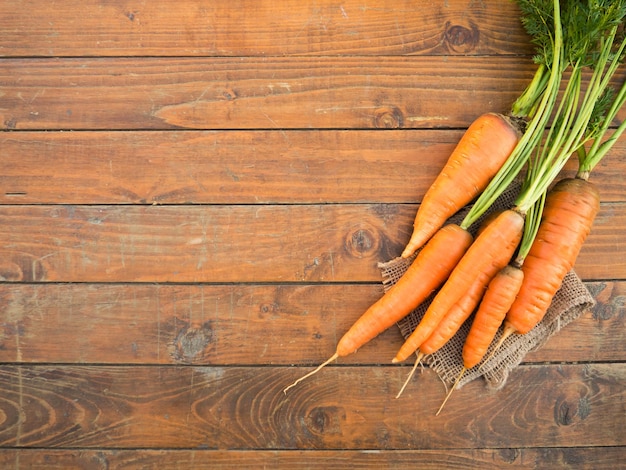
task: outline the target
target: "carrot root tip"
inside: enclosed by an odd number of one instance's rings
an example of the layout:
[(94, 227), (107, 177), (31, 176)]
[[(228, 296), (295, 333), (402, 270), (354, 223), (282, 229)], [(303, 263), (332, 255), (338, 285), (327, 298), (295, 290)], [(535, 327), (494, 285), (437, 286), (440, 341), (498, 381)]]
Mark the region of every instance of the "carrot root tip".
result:
[(516, 332), (514, 326), (507, 324), (504, 328), (501, 336), (498, 341), (493, 347), (492, 351), (489, 354), (484, 360), (482, 365), (479, 367), (482, 367), (489, 361), (493, 358), (496, 353), (508, 338)]
[(444, 400), (437, 411), (435, 416), (438, 416), (444, 407), (450, 397), (452, 393), (456, 388), (462, 377), (467, 369), (463, 367), (451, 388), (447, 394)]
[(407, 378), (395, 398), (398, 399), (402, 394), (404, 390), (408, 384), (411, 380), (414, 374), (424, 355), (423, 353), (419, 352), (417, 356), (416, 360)]
[(338, 358), (340, 356), (336, 353), (329, 358), (312, 371), (306, 374), (298, 379), (290, 385), (286, 387), (282, 392), (286, 394), (288, 390), (294, 387), (299, 383), (309, 377), (317, 373), (324, 367)]

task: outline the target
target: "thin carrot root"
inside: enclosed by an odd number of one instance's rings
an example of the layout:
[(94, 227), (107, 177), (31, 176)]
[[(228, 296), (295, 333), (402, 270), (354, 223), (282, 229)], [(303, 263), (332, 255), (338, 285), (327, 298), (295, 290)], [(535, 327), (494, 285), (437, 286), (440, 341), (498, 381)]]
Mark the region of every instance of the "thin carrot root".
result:
[(454, 391), (461, 379), (467, 369), (463, 367), (460, 372), (453, 385), (447, 394), (445, 398), (437, 412), (435, 416), (438, 416), (447, 402), (451, 395), (453, 391)]
[(282, 392), (286, 394), (288, 390), (296, 386), (297, 384), (320, 371), (321, 369), (335, 360), (339, 357), (337, 353), (335, 353), (328, 359), (317, 367), (317, 368), (298, 379), (290, 385), (286, 387)]
[(395, 398), (398, 399), (402, 394), (408, 384), (411, 380), (414, 374), (424, 355), (422, 352), (418, 352), (416, 360), (407, 378)]

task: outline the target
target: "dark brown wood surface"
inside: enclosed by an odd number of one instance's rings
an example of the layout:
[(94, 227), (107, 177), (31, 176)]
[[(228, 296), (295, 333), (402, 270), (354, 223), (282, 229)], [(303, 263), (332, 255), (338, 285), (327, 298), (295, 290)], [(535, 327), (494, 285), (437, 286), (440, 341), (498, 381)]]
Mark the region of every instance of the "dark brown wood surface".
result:
[[(285, 395), (282, 388), (332, 354), (338, 337), (383, 292), (377, 263), (397, 257), (408, 239), (417, 204), (466, 127), (482, 111), (506, 112), (533, 74), (532, 49), (514, 2), (459, 0), (416, 2), (315, 1), (149, 2), (95, 1), (43, 2), (8, 0), (0, 2), (0, 257), (0, 468), (230, 468), (617, 469), (626, 459), (626, 182), (626, 140), (621, 140), (591, 175), (601, 191), (602, 210), (574, 268), (597, 300), (595, 306), (524, 359), (498, 391), (477, 380), (457, 390), (440, 416), (434, 416), (446, 389), (432, 369), (421, 370), (400, 399), (394, 398), (411, 365), (389, 363), (403, 340), (395, 327)], [(577, 166), (573, 161), (563, 173), (570, 176)]]

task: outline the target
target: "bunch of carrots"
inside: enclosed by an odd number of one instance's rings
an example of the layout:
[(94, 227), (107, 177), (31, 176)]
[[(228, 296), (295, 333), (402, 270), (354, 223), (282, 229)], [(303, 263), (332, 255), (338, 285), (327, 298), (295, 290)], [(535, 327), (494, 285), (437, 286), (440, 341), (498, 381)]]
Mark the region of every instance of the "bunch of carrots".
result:
[[(465, 132), (443, 169), (424, 196), (415, 217), (413, 234), (401, 256), (405, 258), (415, 257), (406, 272), (381, 298), (368, 308), (339, 341), (334, 354), (315, 369), (286, 388), (285, 392), (338, 358), (351, 354), (413, 311), (435, 293), (421, 320), (393, 358), (393, 362), (403, 361), (416, 354), (414, 365), (398, 396), (402, 393), (424, 355), (434, 353), (449, 341), (472, 315), (471, 326), (463, 347), (461, 372), (444, 401), (442, 407), (466, 371), (489, 359), (487, 351), (495, 352), (509, 336), (526, 334), (542, 320), (566, 274), (573, 266), (599, 209), (600, 194), (589, 178), (594, 167), (607, 153), (626, 128), (626, 121), (610, 129), (626, 98), (626, 82), (615, 92), (611, 86), (625, 53), (626, 41), (622, 36), (623, 21), (626, 14), (626, 0), (571, 0), (562, 4), (557, 0), (518, 0), (524, 25), (535, 45), (537, 69), (534, 78), (513, 105), (509, 115), (488, 112), (478, 117)], [(469, 230), (491, 207), (495, 201), (522, 173), (523, 183), (514, 205), (489, 219), (474, 238)], [(578, 158), (579, 170), (576, 177), (555, 182), (564, 165), (574, 155)], [(448, 219), (473, 201), (472, 206), (460, 225), (447, 223)]]

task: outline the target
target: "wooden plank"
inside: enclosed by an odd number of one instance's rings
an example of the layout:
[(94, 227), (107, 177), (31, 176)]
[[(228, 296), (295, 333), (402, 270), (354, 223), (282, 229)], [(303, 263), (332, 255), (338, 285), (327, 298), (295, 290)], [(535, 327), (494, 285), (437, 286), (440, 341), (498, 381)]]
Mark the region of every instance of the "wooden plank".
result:
[[(45, 284), (21, 285), (1, 284), (0, 289), (0, 311), (4, 312), (0, 325), (0, 362), (33, 363), (174, 364), (207, 364), (226, 365), (249, 364), (266, 365), (317, 364), (332, 354), (337, 340), (363, 311), (382, 294), (381, 285), (159, 285)], [(596, 307), (553, 337), (539, 350), (528, 355), (524, 362), (602, 362), (622, 360), (626, 353), (626, 282), (587, 283), (597, 299)], [(388, 364), (403, 342), (399, 330), (394, 328), (361, 349), (358, 353), (341, 359), (340, 364)]]
[[(5, 130), (120, 130), (185, 128), (190, 129), (252, 129), (369, 128), (466, 128), (477, 115), (485, 111), (508, 112), (513, 102), (529, 83), (536, 68), (530, 59), (517, 57), (462, 57), (304, 57), (297, 60), (288, 57), (200, 58), (137, 58), (7, 59), (0, 61), (0, 84), (3, 88), (3, 105), (0, 109), (0, 127)], [(625, 78), (621, 71), (615, 79), (616, 84)]]
[[(241, 204), (347, 202), (410, 203), (418, 202), (443, 166), (462, 133), (458, 130), (393, 130), (382, 132), (367, 130), (287, 130), (283, 131), (248, 131), (46, 132), (29, 131), (4, 133), (0, 138), (3, 153), (0, 165), (0, 204), (117, 204), (186, 203)], [(602, 202), (626, 201), (626, 182), (622, 176), (626, 171), (626, 142), (622, 138), (593, 173), (592, 180), (601, 184)], [(564, 174), (572, 175), (578, 165), (573, 160)]]
[(466, 127), (482, 111), (506, 112), (530, 80), (536, 67), (528, 58), (482, 57), (320, 57), (313, 58), (255, 57), (231, 58), (213, 58), (8, 59), (0, 61), (0, 84), (3, 90), (0, 124), (4, 130), (100, 130), (189, 128), (194, 129), (393, 128)]
[(349, 451), (298, 450), (288, 451), (178, 450), (107, 450), (9, 449), (0, 451), (0, 464), (5, 468), (62, 468), (68, 470), (91, 468), (122, 468), (130, 470), (138, 469), (145, 470), (167, 468), (221, 469), (264, 468), (298, 470), (309, 470), (313, 468), (332, 468), (336, 470), (369, 469), (414, 469), (417, 461), (421, 470), (464, 470), (483, 470), (487, 468), (505, 468), (511, 470), (526, 470), (530, 468), (574, 468), (578, 470), (613, 470), (626, 460), (626, 447), (559, 447), (553, 448), (450, 449), (440, 450), (412, 450), (390, 451), (379, 450)]
[[(602, 281), (585, 283), (596, 300), (596, 305), (588, 312), (559, 332), (538, 350), (530, 353), (525, 358), (526, 362), (567, 361), (623, 361), (626, 356), (618, 342), (623, 343), (626, 338), (622, 338), (622, 333), (616, 331), (614, 327), (621, 328), (619, 324), (626, 315), (626, 286), (619, 282), (607, 282)], [(614, 351), (613, 357), (604, 359), (604, 353), (600, 353), (599, 348), (605, 348), (609, 351)]]
[[(0, 273), (3, 280), (27, 282), (205, 282), (216, 283), (239, 282), (378, 282), (381, 277), (376, 263), (397, 257), (407, 242), (416, 209), (413, 205), (364, 204), (315, 205), (149, 206), (0, 206)], [(577, 261), (576, 270), (585, 280), (626, 278), (626, 244), (622, 243), (626, 220), (626, 203), (612, 203), (602, 206), (593, 229)]]
[(165, 0), (156, 0), (134, 5), (118, 0), (103, 3), (96, 0), (81, 0), (79, 13), (75, 2), (63, 2), (59, 5), (43, 4), (34, 0), (6, 0), (0, 3), (0, 56), (251, 56), (319, 54), (324, 55), (489, 54), (528, 54), (532, 52), (519, 19), (519, 10), (514, 3), (488, 0), (477, 3), (470, 0), (453, 0), (433, 2), (427, 7), (384, 0), (369, 6), (358, 0), (346, 0), (339, 4), (330, 0), (322, 0), (314, 3), (291, 0), (279, 2), (252, 0), (203, 4), (189, 0), (179, 0), (174, 8)]
[[(60, 285), (12, 286), (2, 286), (2, 309), (5, 313), (0, 361), (51, 362), (169, 363), (174, 362), (214, 363), (218, 364), (255, 363), (287, 364), (319, 362), (332, 352), (337, 336), (347, 329), (351, 321), (378, 296), (379, 286), (256, 286), (252, 287), (204, 286), (68, 286)], [(623, 288), (620, 283), (593, 283), (601, 288), (596, 308), (555, 337), (539, 351), (529, 355), (528, 361), (602, 361), (619, 360), (623, 355)], [(400, 337), (394, 330), (352, 357), (341, 360), (348, 363), (379, 363), (383, 357), (391, 357), (399, 346)], [(245, 348), (248, 336), (255, 336), (260, 329), (267, 340), (256, 343), (254, 349)]]
[(626, 446), (622, 416), (626, 400), (626, 364), (617, 363), (561, 366), (522, 366), (511, 375), (505, 387), (497, 392), (487, 390), (483, 384), (473, 382), (457, 391), (441, 415), (434, 416), (444, 394), (443, 384), (429, 371), (421, 374), (418, 383), (397, 400), (392, 398), (406, 376), (403, 367), (330, 367), (313, 379), (284, 395), (283, 388), (303, 372), (301, 368), (249, 367), (106, 367), (0, 366), (0, 405), (4, 424), (0, 431), (0, 446), (23, 447), (179, 448), (238, 449), (417, 449), (480, 448)]

